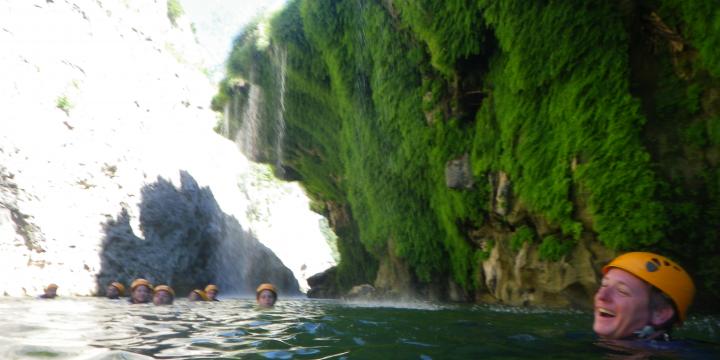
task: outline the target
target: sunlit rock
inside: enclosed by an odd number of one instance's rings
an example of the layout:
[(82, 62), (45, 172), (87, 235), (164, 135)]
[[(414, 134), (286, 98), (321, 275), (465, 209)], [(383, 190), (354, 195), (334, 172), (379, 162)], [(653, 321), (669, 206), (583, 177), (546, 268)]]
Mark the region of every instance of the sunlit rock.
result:
[[(209, 278), (208, 268), (193, 263), (191, 257), (211, 256), (214, 245), (204, 250), (202, 244), (216, 243), (217, 238), (199, 240), (204, 231), (217, 234), (234, 227), (259, 239), (287, 262), (297, 278), (335, 264), (319, 227), (319, 215), (310, 213), (298, 185), (279, 186), (273, 193), (293, 195), (285, 215), (303, 205), (306, 213), (293, 216), (301, 224), (279, 222), (272, 216), (256, 220), (257, 210), (287, 204), (282, 200), (265, 198), (272, 191), (256, 191), (258, 186), (274, 187), (274, 181), (260, 178), (270, 171), (249, 162), (238, 151), (236, 145), (212, 131), (219, 116), (208, 109), (215, 88), (204, 73), (202, 54), (188, 23), (181, 17), (171, 24), (165, 1), (149, 2), (144, 0), (51, 2), (37, 1), (0, 1), (0, 41), (4, 49), (0, 55), (0, 65), (4, 70), (0, 90), (3, 105), (0, 126), (0, 252), (5, 260), (0, 265), (0, 295), (37, 295), (50, 281), (59, 284), (58, 295), (88, 295), (98, 293), (98, 283), (113, 278), (127, 278), (146, 272), (154, 278), (179, 280), (179, 273), (149, 266), (151, 258), (162, 259), (188, 270), (188, 281)], [(105, 273), (103, 247), (108, 224), (119, 223), (133, 244), (171, 239), (172, 251), (138, 260), (147, 267), (132, 269), (125, 258)], [(143, 208), (144, 191), (160, 180), (167, 182), (166, 193), (181, 192), (196, 206), (171, 201), (172, 195), (161, 198), (171, 203)], [(183, 188), (182, 172), (193, 178), (199, 189), (211, 189), (216, 205), (195, 197), (204, 191), (169, 190)], [(249, 271), (273, 277), (260, 262), (264, 255), (253, 261), (234, 262), (248, 264)], [(171, 252), (193, 236), (186, 255)], [(254, 288), (257, 277), (251, 276), (238, 289)], [(319, 254), (315, 259), (296, 249), (304, 247)], [(286, 249), (280, 240), (289, 240), (294, 235), (293, 244)], [(294, 286), (277, 279), (289, 293)], [(303, 246), (302, 240), (317, 239), (313, 245)], [(195, 217), (195, 225), (182, 220)], [(225, 221), (234, 216), (236, 223)]]

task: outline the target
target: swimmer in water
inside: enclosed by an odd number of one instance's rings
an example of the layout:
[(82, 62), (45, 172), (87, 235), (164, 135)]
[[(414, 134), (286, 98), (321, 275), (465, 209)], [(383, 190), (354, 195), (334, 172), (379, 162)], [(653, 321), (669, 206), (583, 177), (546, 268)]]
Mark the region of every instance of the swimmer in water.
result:
[(152, 301), (152, 294), (153, 288), (152, 284), (148, 281), (142, 278), (134, 280), (131, 284), (131, 291), (130, 302), (133, 304), (137, 304), (148, 303)]
[(169, 286), (165, 285), (159, 285), (154, 288), (153, 304), (158, 305), (169, 305), (173, 304), (175, 293), (173, 289)]
[(206, 293), (202, 290), (196, 289), (192, 291), (191, 291), (189, 295), (188, 296), (188, 300), (191, 301), (210, 301), (210, 299)]
[(48, 285), (48, 286), (44, 288), (44, 294), (40, 295), (39, 298), (44, 299), (54, 299), (57, 295), (57, 293), (58, 285), (52, 283)]
[(257, 304), (261, 307), (268, 308), (273, 307), (277, 299), (277, 290), (275, 286), (269, 283), (262, 283), (256, 290), (256, 298)]
[(110, 299), (118, 299), (123, 296), (124, 296), (125, 292), (125, 288), (123, 284), (119, 282), (112, 282), (107, 286), (106, 291), (106, 297)]
[(663, 256), (646, 252), (632, 252), (617, 257), (602, 269), (603, 275), (601, 286), (594, 297), (594, 317), (593, 330), (602, 339), (625, 340), (648, 339), (670, 341), (670, 330), (687, 319), (687, 312), (695, 293), (695, 286), (689, 275), (678, 264)]
[(214, 284), (210, 284), (206, 286), (204, 291), (207, 295), (211, 301), (218, 301), (217, 296), (219, 292), (219, 288), (215, 285)]

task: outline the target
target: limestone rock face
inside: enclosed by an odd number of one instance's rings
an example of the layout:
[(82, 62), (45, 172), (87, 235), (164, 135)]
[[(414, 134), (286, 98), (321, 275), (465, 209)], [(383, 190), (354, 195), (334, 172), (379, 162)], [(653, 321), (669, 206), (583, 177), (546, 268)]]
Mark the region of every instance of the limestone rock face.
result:
[[(426, 282), (418, 281), (403, 260), (394, 255), (393, 242), (389, 241), (388, 252), (381, 260), (375, 284), (374, 298), (397, 299), (417, 299), (443, 301), (473, 301), (487, 303), (499, 303), (520, 306), (541, 306), (565, 308), (590, 308), (593, 296), (597, 288), (600, 268), (616, 255), (595, 241), (592, 234), (586, 233), (570, 253), (557, 262), (541, 260), (538, 249), (540, 243), (532, 240), (524, 242), (518, 250), (511, 249), (510, 238), (519, 227), (525, 226), (530, 228), (536, 238), (559, 233), (559, 229), (540, 216), (536, 216), (527, 210), (522, 202), (513, 199), (511, 179), (504, 172), (488, 175), (492, 190), (491, 204), (492, 212), (481, 228), (468, 229), (468, 239), (479, 249), (488, 252), (489, 257), (479, 263), (475, 278), (479, 286), (473, 293), (456, 284), (450, 276)], [(455, 164), (458, 169), (464, 166)]]
[(479, 292), (476, 297), (486, 302), (495, 302), (513, 305), (585, 308), (591, 308), (593, 296), (598, 287), (599, 268), (613, 258), (613, 253), (592, 242), (590, 237), (586, 236), (578, 244), (571, 253), (558, 262), (541, 261), (536, 244), (524, 243), (521, 249), (516, 253), (511, 250), (506, 242), (497, 242), (491, 252), (489, 259), (483, 262), (481, 277), (484, 281), (487, 293)]
[(388, 242), (388, 250), (386, 256), (381, 259), (374, 286), (383, 297), (397, 299), (403, 299), (414, 298), (418, 296), (415, 287), (415, 281), (410, 269), (404, 262), (395, 255), (394, 243), (392, 240)]

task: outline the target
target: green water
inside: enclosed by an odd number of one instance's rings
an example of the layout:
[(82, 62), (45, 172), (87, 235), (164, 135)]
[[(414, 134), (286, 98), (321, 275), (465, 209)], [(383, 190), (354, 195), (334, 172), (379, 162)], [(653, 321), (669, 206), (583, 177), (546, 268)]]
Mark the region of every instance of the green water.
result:
[[(258, 310), (253, 299), (228, 299), (213, 303), (190, 303), (181, 298), (173, 306), (129, 305), (126, 301), (95, 298), (49, 300), (27, 299), (0, 299), (0, 359), (237, 359), (424, 359), (559, 358), (605, 358), (625, 353), (598, 346), (590, 330), (592, 319), (588, 312), (534, 310), (507, 307), (418, 304), (365, 304), (301, 299), (283, 300), (272, 310)], [(676, 337), (720, 342), (720, 316), (694, 316)], [(718, 345), (694, 343), (692, 351), (682, 358), (720, 358)]]

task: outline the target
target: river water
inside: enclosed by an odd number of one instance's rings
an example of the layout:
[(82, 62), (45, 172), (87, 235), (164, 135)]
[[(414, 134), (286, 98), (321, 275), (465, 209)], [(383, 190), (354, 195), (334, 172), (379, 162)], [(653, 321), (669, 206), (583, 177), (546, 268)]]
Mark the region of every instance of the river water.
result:
[[(65, 298), (52, 300), (4, 298), (0, 300), (0, 359), (244, 359), (407, 359), (606, 358), (628, 353), (597, 345), (591, 330), (591, 314), (586, 312), (538, 310), (491, 306), (416, 304), (396, 305), (301, 299), (281, 299), (274, 309), (262, 310), (255, 307), (254, 299), (231, 299), (210, 303), (191, 303), (181, 298), (172, 306), (130, 305), (124, 300), (111, 300), (100, 298)], [(690, 319), (676, 337), (720, 343), (720, 316), (697, 316)], [(720, 358), (720, 346), (711, 343), (693, 342), (690, 351), (683, 351), (680, 358)]]

